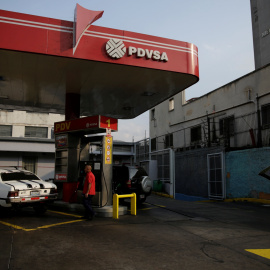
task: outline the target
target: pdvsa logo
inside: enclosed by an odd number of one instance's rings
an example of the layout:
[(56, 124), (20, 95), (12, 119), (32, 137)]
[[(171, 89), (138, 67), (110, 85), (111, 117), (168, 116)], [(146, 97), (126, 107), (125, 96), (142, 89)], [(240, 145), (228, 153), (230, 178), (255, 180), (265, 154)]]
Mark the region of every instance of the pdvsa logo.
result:
[(106, 50), (109, 56), (113, 58), (118, 59), (122, 57), (123, 57), (126, 52), (126, 48), (122, 40), (116, 39), (111, 39), (107, 42), (106, 46)]
[(136, 55), (139, 59), (145, 57), (146, 59), (150, 59), (158, 61), (162, 61), (166, 62), (168, 61), (168, 57), (166, 53), (167, 52), (161, 52), (157, 50), (151, 50), (133, 47), (131, 46), (128, 47), (128, 51), (124, 44), (122, 40), (116, 39), (114, 38), (109, 40), (106, 44), (106, 49), (107, 53), (111, 58), (118, 59), (122, 58), (126, 53), (127, 50), (128, 52), (128, 56)]

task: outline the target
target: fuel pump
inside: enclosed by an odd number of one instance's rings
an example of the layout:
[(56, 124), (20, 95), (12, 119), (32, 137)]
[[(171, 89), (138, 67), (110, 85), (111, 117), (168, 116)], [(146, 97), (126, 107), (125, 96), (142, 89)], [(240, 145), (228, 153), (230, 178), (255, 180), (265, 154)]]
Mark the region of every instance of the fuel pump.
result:
[[(95, 116), (93, 117), (88, 117), (67, 121), (55, 123), (55, 145), (56, 149), (55, 154), (55, 182), (60, 192), (60, 199), (66, 202), (76, 202), (77, 198), (74, 195), (78, 188), (82, 187), (82, 183), (84, 176), (84, 167), (86, 164), (90, 164), (96, 179), (96, 194), (93, 199), (93, 203), (99, 207), (110, 206), (112, 205), (112, 158), (113, 138), (108, 131), (107, 135), (95, 136), (94, 134), (103, 132), (107, 129), (117, 130), (117, 119), (100, 116)], [(101, 154), (98, 159), (89, 156), (89, 146), (94, 143), (98, 143), (99, 145)]]
[[(110, 136), (93, 136), (89, 137), (85, 137), (81, 139), (82, 152), (81, 150), (79, 165), (80, 163), (80, 173), (79, 178), (83, 180), (84, 172), (84, 168), (86, 164), (92, 165), (92, 171), (95, 176), (96, 182), (96, 194), (93, 199), (93, 204), (97, 206), (102, 207), (106, 205), (112, 205), (112, 156), (113, 138)], [(100, 155), (95, 156), (90, 154), (88, 149), (92, 146), (98, 146)]]

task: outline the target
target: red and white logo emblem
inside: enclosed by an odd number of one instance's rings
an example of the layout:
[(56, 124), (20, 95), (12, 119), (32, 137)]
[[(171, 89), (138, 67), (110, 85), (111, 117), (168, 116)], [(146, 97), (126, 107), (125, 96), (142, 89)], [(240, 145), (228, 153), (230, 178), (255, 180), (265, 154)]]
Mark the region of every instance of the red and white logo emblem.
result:
[(126, 52), (126, 48), (122, 40), (113, 38), (114, 39), (110, 39), (106, 44), (106, 50), (109, 56), (116, 59), (119, 59), (124, 56)]

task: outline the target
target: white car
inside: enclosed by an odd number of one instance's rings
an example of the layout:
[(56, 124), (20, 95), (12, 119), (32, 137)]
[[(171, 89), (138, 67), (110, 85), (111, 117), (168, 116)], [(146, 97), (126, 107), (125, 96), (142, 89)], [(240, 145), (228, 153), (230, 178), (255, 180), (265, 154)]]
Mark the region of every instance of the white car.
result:
[(45, 212), (47, 208), (47, 203), (53, 201), (57, 199), (57, 188), (55, 184), (48, 182), (44, 181), (30, 171), (7, 168), (8, 169), (0, 169), (0, 207), (11, 208), (11, 207), (19, 209), (26, 206), (32, 206), (37, 213), (41, 214)]

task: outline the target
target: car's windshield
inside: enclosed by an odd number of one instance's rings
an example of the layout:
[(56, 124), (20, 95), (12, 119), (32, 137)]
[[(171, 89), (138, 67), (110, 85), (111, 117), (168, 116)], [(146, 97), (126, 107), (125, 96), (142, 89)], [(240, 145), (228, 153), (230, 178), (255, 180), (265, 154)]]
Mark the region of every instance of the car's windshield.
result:
[(6, 173), (1, 173), (2, 182), (3, 181), (20, 180), (40, 180), (35, 174), (28, 172), (10, 172)]

